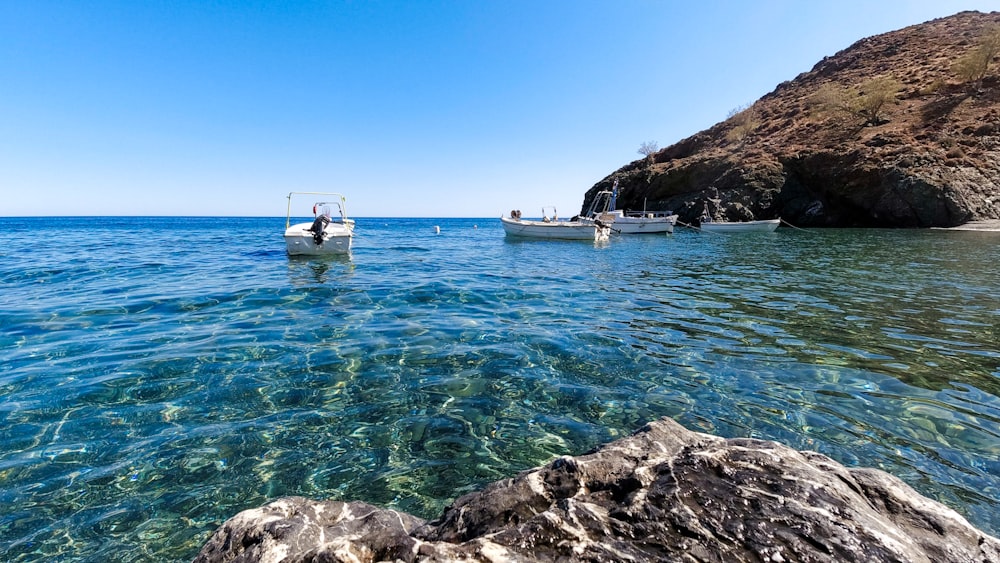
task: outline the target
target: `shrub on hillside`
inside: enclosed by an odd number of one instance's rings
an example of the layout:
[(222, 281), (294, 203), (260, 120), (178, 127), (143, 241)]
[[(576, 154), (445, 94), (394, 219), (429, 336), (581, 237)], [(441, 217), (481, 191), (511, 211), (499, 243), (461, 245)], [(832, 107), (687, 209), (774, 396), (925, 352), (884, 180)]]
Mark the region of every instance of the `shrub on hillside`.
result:
[(975, 47), (960, 58), (955, 64), (953, 69), (958, 78), (964, 82), (980, 82), (986, 75), (993, 60), (1000, 52), (1000, 26), (995, 26), (990, 28), (983, 34)]
[(840, 87), (834, 84), (827, 84), (819, 88), (812, 98), (812, 105), (819, 114), (834, 114), (855, 117), (862, 117), (865, 125), (878, 125), (885, 122), (885, 111), (886, 105), (893, 101), (901, 88), (899, 81), (886, 77), (876, 77), (865, 82), (855, 88)]
[(756, 109), (754, 105), (748, 105), (732, 109), (726, 119), (732, 126), (726, 134), (726, 139), (732, 142), (741, 142), (756, 129), (760, 126), (761, 122)]

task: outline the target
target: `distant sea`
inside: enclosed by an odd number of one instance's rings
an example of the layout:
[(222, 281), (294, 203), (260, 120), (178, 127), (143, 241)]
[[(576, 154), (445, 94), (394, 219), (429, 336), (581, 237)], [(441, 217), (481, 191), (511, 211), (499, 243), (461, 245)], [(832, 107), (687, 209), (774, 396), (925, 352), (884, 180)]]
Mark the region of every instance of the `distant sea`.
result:
[(285, 495), (363, 501), (432, 518), (457, 496), (564, 454), (578, 454), (620, 437), (659, 417), (671, 417), (691, 429), (731, 437), (762, 438), (821, 452), (848, 466), (869, 466), (888, 471), (996, 536), (1000, 529), (1000, 234), (944, 231), (778, 229), (774, 234), (718, 235), (680, 229), (673, 235), (615, 237), (606, 243), (507, 240), (498, 219), (358, 219), (354, 252), (347, 258), (301, 259), (286, 257), (282, 239), (285, 218), (0, 218), (0, 561), (188, 561), (225, 518)]

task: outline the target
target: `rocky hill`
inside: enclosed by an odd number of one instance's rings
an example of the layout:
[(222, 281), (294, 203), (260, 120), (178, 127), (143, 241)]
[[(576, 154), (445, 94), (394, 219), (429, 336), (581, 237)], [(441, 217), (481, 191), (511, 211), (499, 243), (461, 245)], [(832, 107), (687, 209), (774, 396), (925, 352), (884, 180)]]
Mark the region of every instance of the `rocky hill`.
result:
[[(683, 222), (696, 223), (705, 211), (717, 220), (766, 219), (780, 217), (797, 226), (859, 227), (950, 227), (977, 220), (1000, 219), (1000, 13), (965, 12), (861, 40), (816, 65), (723, 122), (625, 166), (600, 181), (585, 194), (584, 210), (596, 194), (619, 180), (618, 208), (676, 211)], [(969, 70), (979, 56), (986, 56), (984, 72)]]

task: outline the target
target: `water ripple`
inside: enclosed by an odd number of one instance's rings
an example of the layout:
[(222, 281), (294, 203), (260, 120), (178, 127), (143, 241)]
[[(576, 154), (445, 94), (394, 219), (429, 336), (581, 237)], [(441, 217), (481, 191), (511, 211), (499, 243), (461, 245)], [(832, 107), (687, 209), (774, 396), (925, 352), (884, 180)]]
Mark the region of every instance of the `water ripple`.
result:
[(846, 464), (885, 468), (995, 535), (1000, 529), (1000, 306), (1000, 289), (989, 266), (998, 260), (996, 240), (977, 233), (869, 231), (781, 231), (765, 237), (713, 237), (682, 230), (671, 237), (634, 237), (602, 244), (506, 241), (496, 220), (360, 220), (354, 255), (337, 260), (288, 259), (281, 250), (279, 219), (114, 218), (80, 219), (39, 253), (32, 219), (0, 219), (0, 327), (0, 548), (4, 560), (189, 560), (214, 528), (237, 511), (288, 494), (369, 502), (432, 517), (457, 495), (564, 454), (578, 454), (665, 415), (699, 431), (779, 440), (797, 448), (818, 450)]

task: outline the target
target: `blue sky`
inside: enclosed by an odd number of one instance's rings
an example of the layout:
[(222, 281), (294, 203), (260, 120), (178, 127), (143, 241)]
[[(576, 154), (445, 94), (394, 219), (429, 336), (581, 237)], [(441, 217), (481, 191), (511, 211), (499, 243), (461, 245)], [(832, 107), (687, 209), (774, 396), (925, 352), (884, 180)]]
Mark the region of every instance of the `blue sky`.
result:
[(565, 1), (515, 0), (267, 2), (249, 1), (91, 1), (0, 0), (0, 216), (69, 215), (222, 215), (283, 216), (289, 190), (344, 192), (351, 216), (496, 217), (515, 207), (528, 213), (553, 204), (566, 217), (579, 211), (585, 191), (615, 169), (640, 157), (636, 150), (647, 140), (665, 147), (724, 119), (731, 110), (750, 103), (858, 39), (967, 10), (1000, 11), (1000, 0), (837, 0)]

